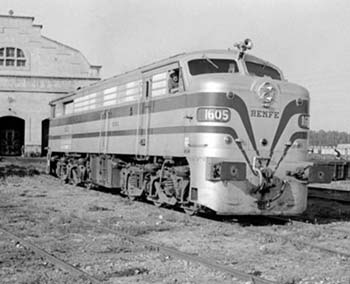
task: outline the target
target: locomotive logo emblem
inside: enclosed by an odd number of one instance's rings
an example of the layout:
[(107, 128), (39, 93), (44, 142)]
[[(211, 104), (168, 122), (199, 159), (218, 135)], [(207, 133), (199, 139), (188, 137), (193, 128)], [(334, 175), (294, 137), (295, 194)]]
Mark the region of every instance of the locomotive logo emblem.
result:
[(269, 108), (274, 101), (278, 91), (277, 88), (270, 83), (268, 82), (264, 82), (258, 89), (258, 95), (261, 100), (262, 98), (262, 106), (265, 108)]

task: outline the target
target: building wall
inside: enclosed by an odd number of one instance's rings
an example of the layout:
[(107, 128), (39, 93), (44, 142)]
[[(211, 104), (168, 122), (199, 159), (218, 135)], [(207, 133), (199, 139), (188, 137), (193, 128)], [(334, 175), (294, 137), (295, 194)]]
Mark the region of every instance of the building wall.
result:
[(49, 101), (65, 95), (77, 88), (96, 82), (100, 79), (99, 71), (101, 67), (90, 64), (80, 51), (41, 35), (42, 26), (34, 24), (34, 17), (29, 17), (0, 15), (0, 118), (6, 116), (15, 116), (25, 120), (25, 151), (41, 151), (41, 122), (50, 116)]

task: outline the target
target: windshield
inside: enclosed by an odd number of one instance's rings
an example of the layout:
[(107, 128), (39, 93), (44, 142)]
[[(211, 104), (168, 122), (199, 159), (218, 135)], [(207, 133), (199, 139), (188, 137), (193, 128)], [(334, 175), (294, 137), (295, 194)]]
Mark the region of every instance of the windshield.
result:
[(275, 69), (270, 66), (264, 64), (248, 61), (246, 61), (246, 66), (249, 74), (255, 76), (262, 77), (266, 76), (276, 80), (281, 80), (281, 74)]
[(226, 59), (219, 59), (209, 58), (205, 56), (204, 55), (202, 59), (197, 59), (189, 61), (188, 64), (191, 75), (197, 75), (211, 73), (233, 73), (238, 72), (238, 69), (237, 64), (234, 60)]

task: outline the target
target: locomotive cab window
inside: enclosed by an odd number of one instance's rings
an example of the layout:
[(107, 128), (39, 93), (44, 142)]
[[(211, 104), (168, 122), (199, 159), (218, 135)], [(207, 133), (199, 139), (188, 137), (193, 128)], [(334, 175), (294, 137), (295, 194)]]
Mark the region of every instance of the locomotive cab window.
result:
[(178, 68), (171, 70), (168, 73), (168, 93), (173, 94), (183, 90), (183, 84), (180, 73), (180, 69)]
[(262, 63), (258, 63), (250, 61), (245, 61), (248, 73), (253, 76), (264, 77), (269, 77), (276, 80), (281, 80), (281, 75), (277, 70), (272, 67)]
[(184, 91), (184, 86), (181, 73), (181, 69), (176, 65), (174, 64), (163, 71), (159, 73), (154, 74), (151, 79), (151, 91), (152, 97), (154, 97), (164, 95), (174, 94), (180, 92)]
[(202, 57), (204, 58), (191, 60), (188, 63), (189, 68), (191, 75), (198, 75), (212, 73), (235, 73), (239, 72), (237, 64), (235, 60), (227, 59), (221, 59), (209, 58), (205, 56)]

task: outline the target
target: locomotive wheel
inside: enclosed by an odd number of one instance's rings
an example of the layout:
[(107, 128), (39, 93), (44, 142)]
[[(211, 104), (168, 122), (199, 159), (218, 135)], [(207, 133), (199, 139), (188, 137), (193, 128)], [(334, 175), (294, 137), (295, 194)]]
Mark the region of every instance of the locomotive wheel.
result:
[(57, 164), (56, 171), (57, 176), (61, 181), (66, 183), (68, 180), (67, 169), (63, 169), (63, 167), (59, 164)]
[(160, 207), (163, 205), (163, 202), (160, 201), (159, 197), (155, 197), (158, 199), (154, 199), (152, 200), (155, 206)]
[(58, 162), (56, 165), (55, 173), (58, 178), (62, 177), (61, 176), (61, 172), (60, 165)]
[(181, 207), (187, 215), (192, 216), (197, 214), (199, 209), (199, 206), (196, 204), (190, 201), (190, 197), (189, 186), (187, 185), (183, 192), (182, 201), (182, 205)]
[(163, 204), (164, 203), (160, 200), (159, 195), (157, 192), (157, 190), (155, 184), (160, 182), (158, 178), (154, 178), (156, 179), (152, 179), (150, 183), (150, 196), (149, 200), (151, 200), (156, 207), (161, 207)]
[(90, 181), (85, 184), (86, 189), (90, 190), (94, 190), (99, 188), (99, 186)]
[(128, 199), (131, 201), (135, 201), (136, 200), (136, 196), (133, 196), (128, 194)]
[(128, 174), (126, 180), (126, 187), (125, 192), (129, 200), (134, 201), (138, 198), (136, 197), (138, 196), (132, 195), (132, 191), (131, 189), (134, 185), (132, 184), (130, 174)]
[(81, 182), (80, 178), (79, 177), (78, 169), (76, 168), (74, 169), (72, 169), (71, 174), (71, 181), (74, 186), (78, 186)]
[(184, 206), (182, 207), (185, 213), (190, 216), (196, 215), (198, 211), (198, 206), (196, 204), (192, 204), (188, 206)]

